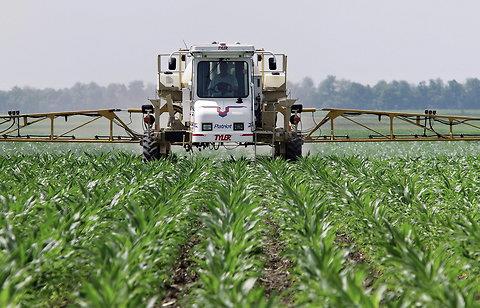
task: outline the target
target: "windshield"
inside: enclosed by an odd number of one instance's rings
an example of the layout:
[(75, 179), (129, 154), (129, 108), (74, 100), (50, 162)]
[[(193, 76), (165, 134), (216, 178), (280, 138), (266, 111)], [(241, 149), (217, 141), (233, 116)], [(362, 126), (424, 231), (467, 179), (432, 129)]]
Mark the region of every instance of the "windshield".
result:
[(248, 96), (248, 66), (246, 61), (225, 61), (221, 60), (219, 61), (202, 61), (198, 63), (197, 76), (197, 95), (201, 98), (244, 98)]

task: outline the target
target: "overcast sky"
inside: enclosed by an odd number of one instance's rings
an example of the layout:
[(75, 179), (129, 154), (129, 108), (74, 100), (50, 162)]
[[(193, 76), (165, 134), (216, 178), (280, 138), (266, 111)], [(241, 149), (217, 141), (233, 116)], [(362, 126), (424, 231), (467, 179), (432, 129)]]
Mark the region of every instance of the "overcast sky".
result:
[(0, 89), (8, 89), (14, 86), (55, 87), (68, 87), (77, 82), (96, 82), (103, 85), (113, 82), (125, 83), (132, 80), (155, 81), (157, 53), (168, 53), (183, 46), (183, 40), (189, 45), (219, 41), (248, 43), (274, 51), (287, 53), (289, 57), (289, 79), (296, 82), (309, 75), (317, 82), (329, 74), (365, 83), (373, 83), (381, 79), (403, 79), (413, 82), (435, 78), (463, 80), (468, 77), (478, 77), (480, 73), (480, 1), (476, 0), (390, 0), (245, 1), (164, 1), (84, 0), (80, 1), (58, 0), (0, 0)]

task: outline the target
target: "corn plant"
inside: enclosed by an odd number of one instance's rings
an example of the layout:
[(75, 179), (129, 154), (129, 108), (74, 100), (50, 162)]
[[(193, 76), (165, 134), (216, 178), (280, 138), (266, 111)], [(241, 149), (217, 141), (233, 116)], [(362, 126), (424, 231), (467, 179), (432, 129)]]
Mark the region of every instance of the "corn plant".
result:
[(219, 174), (218, 182), (212, 187), (211, 198), (206, 204), (205, 211), (202, 216), (205, 227), (203, 234), (205, 250), (200, 256), (200, 284), (196, 291), (195, 305), (223, 307), (259, 307), (266, 306), (270, 303), (264, 299), (262, 288), (258, 286), (257, 279), (259, 275), (261, 264), (258, 256), (260, 244), (259, 237), (261, 229), (259, 223), (264, 214), (259, 206), (258, 198), (252, 193), (254, 183), (248, 178), (251, 170), (244, 160), (224, 165)]
[(291, 239), (291, 250), (289, 256), (297, 262), (296, 274), (298, 278), (297, 288), (300, 292), (297, 296), (297, 304), (331, 306), (346, 305), (378, 307), (381, 299), (383, 288), (378, 288), (374, 294), (363, 286), (365, 273), (360, 269), (345, 268), (347, 252), (335, 246), (335, 234), (328, 219), (329, 213), (333, 211), (325, 201), (325, 196), (304, 180), (295, 172), (279, 172), (275, 162), (266, 165), (273, 180), (279, 185), (280, 190), (276, 191), (284, 202), (277, 205), (277, 209), (285, 209), (280, 216), (284, 221), (280, 223), (285, 227), (285, 236)]
[[(201, 157), (161, 161), (145, 164), (135, 154), (119, 151), (101, 152), (31, 150), (3, 152), (0, 156), (0, 306), (54, 306), (133, 307), (171, 305), (240, 307), (293, 305), (304, 306), (429, 306), (475, 307), (479, 305), (480, 263), (478, 202), (480, 194), (480, 162), (474, 148), (434, 152), (432, 147), (397, 146), (383, 152), (360, 146), (349, 149), (342, 145), (325, 152), (329, 155), (312, 155), (295, 163), (280, 160), (262, 159), (256, 161)], [(266, 290), (268, 250), (265, 244), (274, 242), (283, 248), (277, 252), (289, 267), (284, 270), (287, 290)], [(180, 287), (174, 300), (170, 299), (180, 255), (186, 245), (192, 247), (180, 257), (188, 259), (186, 271), (192, 274), (192, 279)], [(267, 238), (273, 225), (278, 235), (275, 239)]]

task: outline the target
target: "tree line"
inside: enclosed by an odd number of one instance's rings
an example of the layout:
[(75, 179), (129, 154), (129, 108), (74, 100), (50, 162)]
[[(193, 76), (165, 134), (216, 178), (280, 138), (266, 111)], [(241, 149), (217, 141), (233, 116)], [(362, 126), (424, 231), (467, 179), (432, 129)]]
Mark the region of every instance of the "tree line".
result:
[(8, 91), (0, 91), (0, 113), (4, 113), (10, 110), (18, 110), (23, 113), (30, 113), (54, 111), (83, 110), (93, 109), (112, 108), (138, 107), (146, 103), (148, 98), (155, 98), (155, 85), (151, 84), (146, 84), (141, 81), (132, 81), (127, 85), (116, 83), (112, 83), (106, 86), (101, 86), (95, 83), (77, 83), (70, 88), (56, 89), (51, 88), (39, 89), (28, 87), (15, 87)]
[(416, 84), (412, 84), (406, 81), (380, 81), (373, 85), (366, 85), (343, 79), (339, 79), (334, 76), (329, 76), (316, 86), (311, 78), (304, 78), (300, 83), (290, 84), (291, 96), (298, 99), (305, 105), (319, 108), (326, 107), (335, 107), (365, 109), (397, 109), (401, 110), (412, 109), (418, 110), (427, 109), (480, 109), (480, 80), (476, 78), (469, 78), (463, 83), (453, 80), (445, 82), (440, 79), (433, 79)]
[[(334, 76), (329, 76), (316, 85), (309, 76), (297, 83), (289, 83), (290, 96), (297, 99), (306, 106), (310, 106), (318, 108), (329, 107), (355, 108), (362, 109), (398, 109), (402, 110), (411, 109), (419, 110), (426, 109), (480, 109), (480, 80), (476, 78), (470, 78), (462, 83), (452, 80), (445, 82), (440, 79), (434, 79), (416, 84), (412, 84), (406, 81), (380, 81), (373, 85), (367, 85), (343, 79), (339, 79)], [(4, 113), (10, 110), (19, 110), (23, 113), (69, 110), (109, 108), (137, 107), (147, 102), (147, 99), (156, 97), (154, 84), (146, 84), (141, 81), (133, 81), (127, 85), (115, 83), (105, 86), (101, 86), (95, 83), (77, 83), (70, 88), (56, 89), (49, 88), (39, 89), (28, 87), (15, 87), (7, 91), (0, 91), (0, 113)]]

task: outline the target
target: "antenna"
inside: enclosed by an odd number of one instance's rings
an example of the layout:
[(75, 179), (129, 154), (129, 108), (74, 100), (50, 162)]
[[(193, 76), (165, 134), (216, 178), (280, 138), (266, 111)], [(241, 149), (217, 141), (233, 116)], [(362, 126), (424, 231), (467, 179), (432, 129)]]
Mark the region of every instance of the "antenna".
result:
[(182, 39), (182, 40), (184, 44), (186, 49), (189, 49), (185, 41), (185, 40)]

